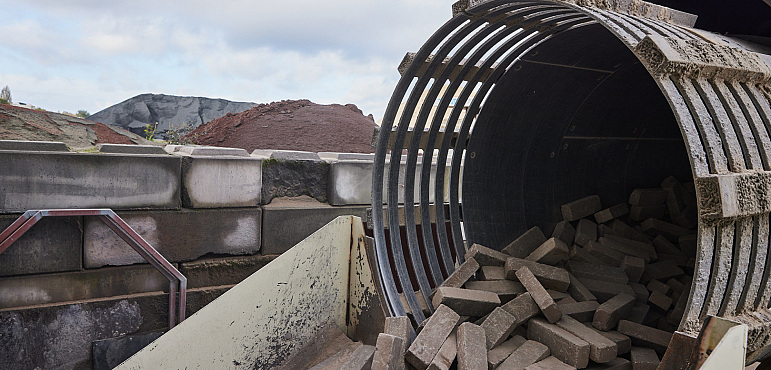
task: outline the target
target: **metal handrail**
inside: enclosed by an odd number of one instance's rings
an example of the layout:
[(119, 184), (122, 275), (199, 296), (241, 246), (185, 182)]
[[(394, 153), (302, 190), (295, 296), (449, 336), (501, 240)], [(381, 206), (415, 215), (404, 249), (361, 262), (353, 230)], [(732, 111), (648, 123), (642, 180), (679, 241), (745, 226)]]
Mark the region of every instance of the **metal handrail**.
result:
[[(122, 239), (170, 281), (169, 298), (169, 329), (173, 328), (177, 323), (181, 323), (185, 318), (186, 294), (187, 279), (154, 248), (111, 209), (50, 209), (48, 210), (28, 210), (0, 234), (0, 253), (3, 252), (41, 219), (48, 216), (52, 217), (73, 216), (97, 216), (101, 220)], [(179, 291), (179, 308), (176, 307), (176, 298)], [(174, 312), (177, 311), (177, 322)]]

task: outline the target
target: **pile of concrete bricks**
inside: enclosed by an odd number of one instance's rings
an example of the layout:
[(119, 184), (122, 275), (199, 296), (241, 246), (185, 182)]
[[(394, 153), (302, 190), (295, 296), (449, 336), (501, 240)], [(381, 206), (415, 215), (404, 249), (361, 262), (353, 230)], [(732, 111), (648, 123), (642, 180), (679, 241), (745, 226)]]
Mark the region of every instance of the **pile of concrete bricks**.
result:
[(602, 208), (599, 196), (590, 196), (562, 205), (563, 220), (557, 224), (550, 239), (536, 226), (499, 251), (476, 244), (467, 250), (466, 260), (431, 294), (434, 313), (419, 326), (415, 338), (410, 331), (410, 317), (387, 318), (385, 332), (379, 335), (376, 346), (361, 347), (357, 357), (349, 356), (346, 368), (399, 369), (448, 369), (456, 363), (458, 369), (656, 369), (684, 312), (691, 284), (695, 251), (695, 198), (693, 189), (670, 177), (662, 182), (662, 188), (633, 190), (628, 203)]

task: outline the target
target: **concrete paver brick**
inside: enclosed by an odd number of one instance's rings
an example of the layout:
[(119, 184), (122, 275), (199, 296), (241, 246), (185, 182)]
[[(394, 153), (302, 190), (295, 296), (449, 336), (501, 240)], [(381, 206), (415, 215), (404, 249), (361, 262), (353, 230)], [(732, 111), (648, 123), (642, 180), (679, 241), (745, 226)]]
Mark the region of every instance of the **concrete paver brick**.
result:
[(500, 307), (505, 310), (510, 314), (515, 317), (517, 321), (517, 325), (521, 324), (540, 313), (540, 309), (532, 297), (530, 293), (523, 293)]
[(510, 280), (518, 280), (516, 276), (516, 271), (522, 267), (528, 267), (531, 271), (545, 288), (552, 289), (565, 293), (570, 285), (570, 278), (567, 271), (557, 267), (517, 258), (512, 257), (506, 260), (505, 268), (506, 274), (506, 278)]
[(551, 236), (562, 240), (565, 244), (569, 245), (573, 244), (575, 236), (575, 229), (570, 222), (566, 221), (561, 221), (556, 224)]
[(573, 370), (577, 368), (566, 364), (555, 357), (551, 356), (545, 359), (526, 367), (525, 370)]
[(373, 358), (374, 353), (376, 349), (375, 346), (367, 345), (363, 345), (354, 350), (354, 351), (349, 358), (340, 368), (342, 370), (361, 370), (370, 369), (372, 364)]
[(657, 219), (662, 218), (666, 215), (667, 207), (666, 205), (657, 205), (655, 206), (631, 206), (630, 208), (629, 217), (631, 220), (640, 222), (645, 220), (654, 218)]
[(501, 302), (497, 294), (486, 291), (457, 288), (447, 287), (438, 287), (435, 293), (432, 302), (434, 307), (437, 308), (441, 305), (445, 305), (454, 311), (459, 315), (480, 317), (489, 313), (495, 308), (501, 304)]
[(616, 205), (597, 212), (594, 215), (595, 221), (599, 224), (605, 223), (611, 220), (628, 214), (629, 210), (626, 203), (622, 203)]
[(471, 323), (466, 322), (460, 325), (457, 330), (457, 348), (458, 370), (470, 370), (485, 369), (487, 366), (487, 349), (485, 345), (486, 341), (485, 336), (485, 330), (479, 326)]
[(628, 278), (630, 282), (638, 283), (645, 269), (645, 261), (643, 258), (632, 256), (625, 256), (620, 266), (623, 270)]
[(506, 360), (496, 369), (503, 370), (523, 370), (528, 366), (536, 362), (544, 359), (550, 355), (550, 349), (545, 345), (539, 342), (532, 340), (527, 340), (507, 357)]
[(489, 350), (505, 341), (513, 331), (518, 324), (517, 318), (500, 307), (496, 307), (487, 317), (480, 326), (485, 330), (486, 348)]
[(402, 350), (403, 344), (403, 339), (390, 334), (380, 333), (377, 339), (371, 367), (372, 370), (397, 370), (404, 369), (404, 363)]
[[(600, 237), (598, 240), (601, 244), (622, 254), (621, 260), (623, 261), (623, 257), (631, 255), (636, 257), (643, 258), (647, 262), (651, 261), (651, 257), (648, 249), (642, 249), (635, 245), (627, 241), (627, 239), (611, 235)], [(654, 249), (651, 245), (650, 250)]]
[(524, 258), (544, 242), (547, 240), (544, 234), (540, 228), (536, 226), (528, 230), (516, 239), (503, 248), (502, 252), (503, 252), (513, 257)]
[(568, 292), (575, 300), (580, 301), (595, 301), (598, 299), (589, 290), (573, 275), (569, 273), (570, 285), (568, 288)]
[(649, 348), (633, 347), (631, 351), (630, 359), (631, 357), (632, 366), (634, 370), (653, 370), (657, 369), (660, 362), (658, 356), (654, 350)]
[(458, 323), (460, 316), (450, 308), (444, 305), (440, 305), (432, 315), (428, 318), (424, 327), (409, 347), (406, 353), (405, 358), (410, 364), (420, 370), (427, 368), (444, 342)]
[(558, 238), (552, 237), (542, 244), (525, 258), (527, 260), (552, 265), (569, 258), (569, 250), (567, 244)]
[(636, 283), (631, 283), (629, 284), (633, 291), (636, 299), (636, 302), (639, 303), (643, 304), (647, 303), (649, 294), (648, 290), (645, 285), (640, 284)]
[(621, 293), (628, 294), (634, 297), (634, 291), (629, 285), (591, 279), (587, 279), (579, 278), (579, 281), (584, 284), (585, 287), (596, 296), (599, 302), (604, 302)]
[(605, 237), (600, 237), (597, 242), (592, 242), (588, 243), (585, 249), (590, 255), (598, 259), (607, 265), (615, 266), (619, 266), (623, 260), (626, 255), (609, 247), (602, 243), (602, 241), (606, 240)]
[(494, 369), (506, 360), (509, 356), (514, 351), (527, 341), (523, 336), (515, 335), (501, 344), (495, 347), (488, 351), (488, 369)]
[(629, 360), (619, 357), (611, 361), (603, 364), (593, 364), (586, 368), (588, 370), (633, 370), (631, 362)]
[(600, 197), (596, 195), (592, 195), (576, 200), (572, 201), (561, 206), (561, 212), (564, 220), (569, 221), (574, 221), (594, 214), (602, 209)]
[(636, 189), (631, 192), (629, 199), (629, 204), (636, 206), (648, 206), (665, 205), (668, 193), (665, 189), (657, 188), (651, 188), (649, 189)]
[(650, 310), (650, 306), (646, 304), (635, 304), (632, 308), (627, 320), (640, 324), (644, 322)]
[(457, 328), (448, 337), (441, 346), (428, 368), (430, 370), (449, 370), (455, 360), (457, 353)]
[(473, 258), (467, 258), (464, 263), (459, 266), (446, 280), (439, 285), (442, 287), (454, 287), (458, 288), (462, 286), (475, 274), (480, 267), (480, 264)]
[(506, 254), (475, 243), (468, 250), (465, 256), (466, 259), (473, 258), (482, 266), (503, 266), (510, 256)]
[(521, 283), (508, 280), (494, 280), (492, 281), (469, 281), (464, 286), (466, 289), (492, 292), (498, 295), (501, 303), (505, 303), (526, 291)]
[(624, 294), (618, 294), (598, 307), (595, 313), (592, 323), (595, 328), (605, 331), (615, 328), (620, 320), (626, 318), (630, 314), (636, 298), (632, 295)]
[(505, 271), (503, 266), (481, 266), (478, 275), (477, 273), (479, 279), (488, 281), (495, 280), (505, 280)]
[(667, 260), (648, 264), (642, 276), (641, 281), (642, 283), (646, 283), (652, 279), (661, 280), (667, 280), (673, 277), (677, 277), (686, 273), (677, 264), (675, 261)]
[(578, 321), (564, 314), (564, 316), (554, 324), (587, 342), (590, 346), (590, 351), (589, 358), (593, 361), (600, 363), (608, 362), (616, 358), (617, 354), (616, 344), (612, 341), (601, 335), (594, 330), (585, 326)]
[(516, 275), (549, 321), (553, 323), (560, 319), (561, 315), (561, 312), (552, 298), (527, 267), (524, 267), (516, 271)]
[(554, 324), (551, 324), (540, 318), (533, 318), (528, 323), (528, 338), (535, 340), (546, 345), (550, 349), (551, 355), (572, 366), (579, 368), (583, 368), (588, 365), (590, 350), (590, 345), (585, 341)]
[(603, 265), (594, 265), (587, 263), (576, 261), (568, 261), (567, 267), (573, 275), (579, 278), (585, 278), (612, 282), (620, 284), (627, 284), (629, 280), (627, 275), (622, 268)]
[(593, 222), (585, 218), (580, 219), (576, 228), (576, 232), (574, 240), (575, 243), (581, 246), (584, 246), (590, 242), (596, 241), (598, 237), (597, 232), (597, 225)]
[(594, 317), (596, 309), (599, 307), (599, 303), (595, 301), (583, 301), (583, 302), (560, 304), (558, 302), (558, 306), (563, 315), (567, 315), (581, 322), (591, 322)]
[(618, 325), (618, 332), (628, 336), (631, 338), (634, 345), (641, 345), (663, 350), (667, 348), (673, 334), (662, 330), (625, 320), (621, 320)]

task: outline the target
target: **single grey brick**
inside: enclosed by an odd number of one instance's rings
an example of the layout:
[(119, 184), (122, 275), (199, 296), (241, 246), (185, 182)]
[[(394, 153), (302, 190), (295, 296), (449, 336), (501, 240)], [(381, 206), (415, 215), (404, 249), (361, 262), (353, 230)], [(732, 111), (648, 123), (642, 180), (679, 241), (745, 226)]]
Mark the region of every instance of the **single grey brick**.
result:
[(665, 295), (669, 293), (671, 289), (670, 286), (659, 281), (654, 279), (651, 279), (646, 286), (646, 288), (651, 292), (658, 292)]
[(602, 209), (602, 208), (599, 196), (595, 195), (592, 195), (561, 205), (561, 212), (564, 220), (569, 221), (574, 221), (594, 214)]
[[(651, 257), (648, 249), (642, 249), (635, 245), (634, 245), (623, 238), (615, 236), (604, 236), (598, 239), (601, 244), (614, 250), (622, 254), (621, 261), (625, 255), (626, 256), (630, 255), (642, 258), (647, 262), (651, 261)], [(653, 250), (653, 246), (650, 244), (650, 250)]]
[(402, 348), (404, 345), (402, 338), (390, 334), (380, 333), (378, 336), (375, 347), (375, 351), (373, 356), (371, 370), (395, 370), (404, 369), (404, 362)]
[(661, 280), (665, 280), (685, 274), (685, 272), (679, 267), (675, 261), (668, 260), (648, 264), (641, 278), (641, 283), (647, 283), (652, 279)]
[(636, 283), (630, 283), (629, 285), (632, 289), (634, 293), (636, 302), (639, 303), (643, 304), (647, 303), (649, 294), (647, 289), (644, 285)]
[(650, 310), (650, 306), (646, 304), (635, 304), (632, 308), (630, 313), (626, 319), (635, 323), (642, 324), (645, 320)]
[(516, 239), (503, 248), (502, 252), (514, 257), (520, 258), (524, 258), (539, 246), (547, 239), (541, 229), (537, 226), (528, 230)]
[(672, 304), (672, 298), (665, 295), (658, 291), (655, 291), (651, 293), (648, 301), (655, 306), (659, 308), (664, 311), (668, 311)]
[(459, 288), (465, 284), (477, 271), (480, 267), (480, 264), (473, 258), (467, 258), (464, 263), (459, 266), (445, 281), (440, 284), (440, 287), (454, 287)]
[(625, 320), (621, 320), (618, 325), (618, 332), (630, 337), (632, 340), (633, 345), (651, 347), (655, 349), (665, 351), (672, 337), (673, 333), (668, 332), (651, 327)]
[(489, 281), (496, 280), (505, 280), (505, 272), (503, 266), (481, 266), (478, 274), (478, 279), (483, 280)]
[(583, 368), (588, 365), (590, 350), (590, 344), (556, 325), (551, 324), (540, 318), (533, 318), (528, 323), (528, 337), (546, 345), (550, 349), (551, 355), (568, 364), (577, 368)]
[(591, 292), (596, 296), (598, 301), (602, 303), (610, 299), (619, 294), (627, 294), (634, 297), (634, 292), (630, 286), (625, 284), (621, 284), (591, 279), (587, 279), (579, 278), (578, 280)]
[(595, 301), (598, 299), (573, 275), (569, 273), (570, 285), (567, 292), (576, 300), (579, 301)]
[(440, 305), (432, 315), (427, 320), (426, 324), (409, 347), (405, 356), (406, 360), (412, 365), (421, 370), (427, 368), (444, 342), (458, 323), (460, 316), (450, 308), (444, 305)]
[(561, 318), (561, 312), (552, 298), (527, 267), (523, 267), (516, 272), (516, 275), (541, 310), (549, 321), (550, 322), (555, 322)]
[(656, 218), (649, 218), (641, 222), (640, 226), (642, 231), (648, 233), (658, 234), (668, 238), (668, 239), (673, 240), (685, 235), (694, 234), (690, 229), (681, 226), (666, 222)]
[(485, 345), (486, 341), (485, 336), (485, 330), (479, 326), (466, 322), (459, 326), (457, 332), (457, 350), (458, 370), (470, 370), (485, 369), (487, 366), (487, 349)]
[(633, 256), (625, 256), (621, 263), (621, 267), (627, 276), (629, 281), (634, 283), (638, 283), (645, 269), (645, 260), (641, 258)]
[(349, 358), (340, 368), (342, 370), (361, 370), (370, 369), (372, 364), (374, 352), (375, 352), (375, 346), (367, 345), (363, 345), (354, 350), (354, 351)]
[(627, 317), (630, 314), (636, 298), (632, 295), (624, 294), (619, 294), (597, 307), (592, 323), (595, 328), (605, 331), (614, 329), (620, 320)]
[(530, 293), (523, 293), (500, 307), (516, 318), (517, 322), (515, 326), (517, 326), (525, 322), (540, 313), (540, 309), (532, 297)]
[(597, 280), (607, 281), (620, 284), (628, 284), (628, 277), (624, 270), (618, 267), (602, 265), (594, 265), (577, 261), (568, 261), (567, 267), (573, 275), (579, 278), (587, 278)]
[(612, 330), (610, 331), (601, 331), (595, 328), (589, 324), (587, 324), (587, 327), (591, 328), (615, 343), (617, 347), (618, 355), (621, 355), (629, 352), (632, 346), (631, 341), (629, 337)]
[(603, 262), (604, 264), (614, 266), (619, 266), (623, 260), (624, 254), (613, 249), (603, 244), (604, 237), (600, 237), (598, 242), (591, 242), (584, 248), (589, 254)]

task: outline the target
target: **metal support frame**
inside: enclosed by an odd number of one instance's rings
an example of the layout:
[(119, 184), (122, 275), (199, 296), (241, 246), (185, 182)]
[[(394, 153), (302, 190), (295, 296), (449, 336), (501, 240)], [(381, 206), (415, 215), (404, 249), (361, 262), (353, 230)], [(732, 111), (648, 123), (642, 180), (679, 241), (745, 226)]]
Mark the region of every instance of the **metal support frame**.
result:
[[(169, 294), (169, 329), (173, 328), (176, 324), (182, 322), (185, 318), (187, 279), (154, 248), (111, 209), (50, 209), (46, 210), (28, 210), (0, 234), (0, 253), (4, 252), (8, 247), (16, 241), (43, 217), (92, 216), (96, 216), (102, 221), (122, 239), (170, 281)], [(176, 298), (179, 293), (179, 304), (178, 309)]]

